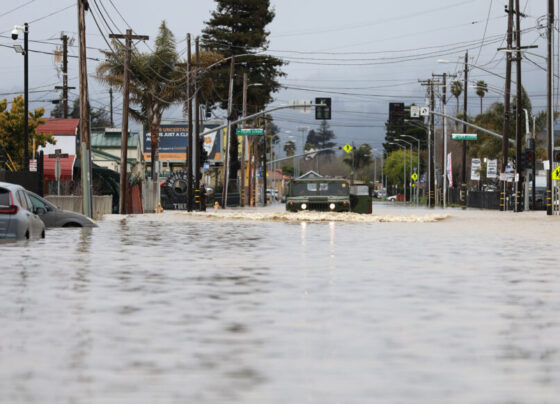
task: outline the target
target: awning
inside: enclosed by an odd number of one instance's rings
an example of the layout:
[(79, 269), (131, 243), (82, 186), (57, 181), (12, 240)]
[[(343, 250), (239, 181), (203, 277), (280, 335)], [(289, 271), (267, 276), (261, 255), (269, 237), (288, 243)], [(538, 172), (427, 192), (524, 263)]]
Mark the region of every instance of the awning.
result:
[[(60, 158), (61, 174), (61, 181), (71, 181), (73, 178), (73, 170), (76, 157), (75, 155), (70, 155), (66, 158)], [(44, 179), (54, 181), (56, 180), (55, 171), (56, 162), (57, 158), (51, 158), (47, 155), (44, 155)]]

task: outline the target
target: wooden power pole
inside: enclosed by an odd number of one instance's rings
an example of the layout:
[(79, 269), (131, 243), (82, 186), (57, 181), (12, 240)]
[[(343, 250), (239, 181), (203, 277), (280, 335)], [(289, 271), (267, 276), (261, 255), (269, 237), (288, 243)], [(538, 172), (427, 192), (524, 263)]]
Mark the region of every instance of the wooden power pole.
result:
[(69, 87), (68, 84), (68, 36), (64, 34), (60, 37), (63, 43), (63, 58), (62, 62), (63, 86), (56, 86), (55, 89), (61, 89), (63, 92), (62, 100), (63, 104), (63, 116), (65, 119), (68, 118), (69, 113), (68, 96), (68, 89), (75, 89), (75, 87)]
[(109, 37), (116, 39), (125, 39), (125, 55), (124, 66), (123, 89), (123, 102), (121, 146), (120, 184), (119, 214), (127, 214), (127, 185), (128, 181), (127, 176), (128, 144), (128, 128), (129, 106), (129, 90), (130, 78), (129, 74), (132, 44), (132, 40), (148, 40), (150, 37), (143, 35), (133, 35), (131, 29), (127, 29), (126, 34), (110, 34)]
[(91, 188), (91, 178), (90, 133), (88, 103), (88, 90), (87, 67), (85, 24), (85, 11), (89, 9), (89, 5), (87, 0), (77, 0), (78, 6), (78, 24), (79, 46), (79, 88), (80, 120), (79, 126), (80, 136), (81, 174), (82, 190), (82, 206), (84, 215), (92, 218), (93, 214)]

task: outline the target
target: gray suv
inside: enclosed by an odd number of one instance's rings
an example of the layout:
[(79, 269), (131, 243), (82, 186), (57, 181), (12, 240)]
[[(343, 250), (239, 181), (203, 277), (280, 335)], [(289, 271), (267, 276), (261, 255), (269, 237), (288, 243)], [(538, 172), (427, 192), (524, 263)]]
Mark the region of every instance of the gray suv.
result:
[(14, 239), (45, 238), (45, 226), (35, 210), (27, 192), (23, 187), (15, 184), (0, 182), (0, 239), (9, 238)]

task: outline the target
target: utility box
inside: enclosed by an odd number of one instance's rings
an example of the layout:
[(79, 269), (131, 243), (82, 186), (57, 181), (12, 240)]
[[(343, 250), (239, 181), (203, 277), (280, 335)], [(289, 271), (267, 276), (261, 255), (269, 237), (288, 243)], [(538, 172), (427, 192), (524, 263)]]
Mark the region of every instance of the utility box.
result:
[(372, 198), (369, 186), (367, 185), (352, 185), (350, 188), (350, 197), (351, 211), (355, 213), (368, 214), (372, 214)]

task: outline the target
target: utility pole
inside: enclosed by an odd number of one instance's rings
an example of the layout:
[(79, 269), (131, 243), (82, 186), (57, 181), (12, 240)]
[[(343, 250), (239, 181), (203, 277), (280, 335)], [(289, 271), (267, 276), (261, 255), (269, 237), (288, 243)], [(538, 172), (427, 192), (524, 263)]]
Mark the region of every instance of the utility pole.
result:
[(63, 104), (63, 116), (65, 119), (68, 118), (69, 113), (68, 96), (68, 89), (75, 89), (75, 87), (69, 87), (68, 84), (68, 36), (64, 34), (60, 37), (63, 43), (63, 59), (62, 63), (63, 85), (61, 86), (55, 86), (55, 89), (61, 89), (63, 92), (62, 100)]
[(129, 106), (129, 92), (130, 76), (129, 77), (132, 44), (132, 40), (148, 40), (150, 37), (143, 35), (133, 35), (131, 29), (127, 29), (125, 34), (110, 34), (109, 37), (116, 39), (125, 39), (125, 55), (124, 66), (123, 89), (123, 101), (121, 147), (120, 182), (119, 214), (127, 214), (127, 200), (128, 180), (127, 175), (128, 153), (128, 128)]
[(195, 103), (194, 140), (195, 149), (193, 150), (194, 162), (194, 178), (195, 200), (195, 205), (200, 211), (202, 206), (201, 202), (200, 187), (200, 119), (199, 76), (200, 55), (199, 54), (199, 37), (195, 37), (195, 60), (194, 89)]
[[(241, 176), (240, 199), (240, 206), (243, 207), (245, 202), (245, 167), (246, 145), (246, 137), (242, 137), (242, 145), (241, 168)], [(248, 76), (247, 71), (244, 71), (243, 76), (243, 92), (242, 111), (242, 115), (244, 118), (247, 114), (247, 98), (248, 80)], [(243, 122), (243, 128), (247, 127), (246, 126), (245, 122)]]
[(520, 189), (519, 184), (523, 183), (522, 178), (521, 162), (522, 146), (521, 124), (522, 102), (521, 63), (522, 60), (521, 53), (521, 37), (520, 20), (521, 14), (519, 0), (515, 0), (516, 26), (516, 94), (517, 92), (516, 99), (516, 172), (519, 178), (519, 182), (515, 181), (515, 186), (516, 190), (515, 195), (515, 212), (520, 212)]
[[(430, 209), (435, 207), (435, 154), (434, 148), (435, 128), (435, 114), (430, 114), (430, 118), (429, 145), (428, 144), (429, 152), (429, 180), (430, 186), (429, 205)], [(429, 79), (430, 91), (430, 111), (433, 111), (435, 107), (434, 81)]]
[[(513, 19), (513, 0), (509, 0), (509, 5), (506, 11), (508, 13), (507, 36), (506, 65), (505, 93), (504, 108), (504, 124), (502, 144), (502, 168), (501, 172), (505, 173), (508, 162), (510, 127), (510, 103), (511, 81), (512, 55), (512, 41)], [(500, 205), (503, 211), (507, 210), (506, 194), (507, 180), (503, 181), (503, 188)]]
[(113, 111), (113, 91), (111, 86), (109, 90), (110, 100), (110, 123), (112, 128), (114, 128)]
[(267, 189), (267, 135), (268, 121), (265, 116), (264, 119), (264, 146), (263, 157), (262, 168), (263, 188), (262, 192), (263, 198), (263, 206), (267, 206), (267, 197), (266, 199)]
[[(429, 126), (427, 143), (428, 153), (428, 184), (427, 203), (428, 207), (433, 208), (435, 205), (435, 186), (434, 163), (434, 142), (435, 130), (434, 119), (435, 115), (430, 112), (429, 121)], [(438, 84), (440, 83), (431, 79), (420, 81), (421, 85), (428, 87), (428, 93), (430, 97), (430, 111), (433, 111), (435, 107), (435, 101), (434, 84)]]
[(227, 208), (227, 199), (228, 189), (229, 175), (230, 151), (231, 127), (233, 104), (234, 69), (235, 59), (234, 54), (231, 58), (230, 71), (230, 80), (229, 85), (228, 104), (227, 119), (228, 123), (227, 130), (226, 151), (226, 155), (224, 161), (224, 170), (225, 170), (223, 191), (222, 198), (222, 204), (223, 208)]
[(79, 69), (80, 87), (79, 91), (80, 117), (80, 122), (79, 126), (81, 141), (80, 145), (81, 159), (82, 202), (84, 215), (93, 218), (91, 187), (91, 168), (89, 116), (88, 105), (88, 92), (87, 69), (85, 26), (85, 11), (89, 9), (89, 5), (87, 0), (77, 0), (78, 6), (78, 24), (79, 46)]
[(191, 50), (191, 36), (189, 32), (187, 35), (187, 60), (186, 64), (187, 72), (187, 93), (188, 137), (187, 153), (186, 161), (188, 182), (187, 193), (187, 211), (191, 212), (193, 208), (192, 204), (193, 200), (193, 147), (194, 145), (192, 111), (192, 99), (191, 82), (192, 74), (191, 57), (192, 59)]
[(554, 56), (553, 43), (554, 15), (554, 0), (548, 0), (547, 49), (547, 151), (549, 164), (549, 168), (546, 172), (547, 182), (546, 201), (547, 215), (553, 215), (552, 196), (552, 179), (551, 177), (553, 165), (553, 142), (554, 124), (553, 101), (553, 86), (554, 82), (553, 75), (553, 62), (552, 60)]
[[(462, 144), (462, 177), (461, 190), (461, 203), (465, 208), (467, 204), (466, 202), (467, 184), (466, 164), (467, 152), (467, 141), (463, 139)], [(464, 68), (464, 97), (463, 120), (467, 121), (468, 117), (467, 107), (468, 97), (467, 93), (468, 89), (468, 49), (465, 53)], [(467, 133), (467, 128), (466, 124), (463, 124), (463, 133)]]

